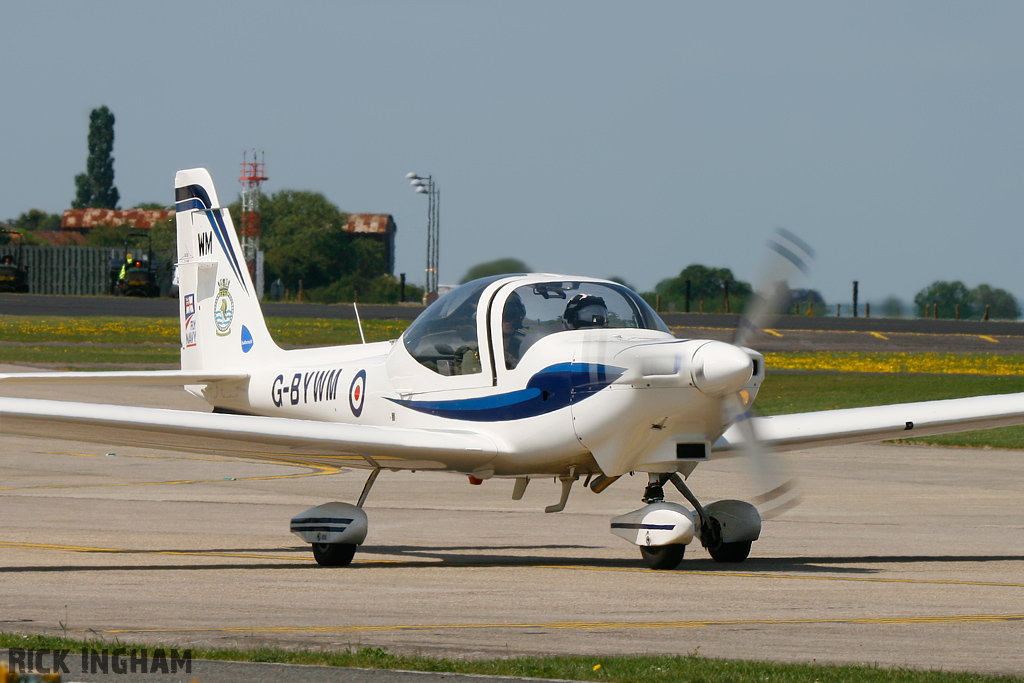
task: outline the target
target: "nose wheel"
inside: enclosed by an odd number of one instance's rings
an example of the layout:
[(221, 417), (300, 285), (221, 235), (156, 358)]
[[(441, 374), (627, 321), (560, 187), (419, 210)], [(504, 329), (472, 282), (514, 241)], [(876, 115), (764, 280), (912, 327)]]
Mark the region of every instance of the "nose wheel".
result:
[(319, 566), (338, 567), (348, 566), (352, 561), (357, 547), (356, 544), (338, 543), (312, 543), (312, 548), (313, 556)]
[[(705, 509), (690, 490), (678, 474), (652, 474), (643, 496), (643, 501), (649, 505), (664, 502), (664, 484), (671, 482), (694, 508), (699, 518), (699, 536), (702, 544), (708, 551), (714, 561), (721, 563), (738, 563), (746, 560), (750, 552), (752, 544), (751, 540), (734, 540), (730, 542), (723, 541), (723, 523), (731, 526), (736, 523), (735, 516), (729, 514), (729, 510), (721, 508), (724, 504), (753, 507), (738, 501), (718, 502)], [(641, 556), (649, 568), (658, 570), (673, 569), (677, 567), (683, 558), (686, 546), (681, 544), (671, 544), (659, 546), (640, 545)], [(721, 513), (726, 512), (725, 520), (732, 520), (724, 522), (708, 511)], [(760, 522), (758, 518), (757, 526), (759, 534)], [(750, 538), (756, 538), (758, 533), (754, 533)]]
[(659, 570), (669, 570), (674, 569), (679, 565), (683, 558), (686, 546), (681, 544), (673, 544), (661, 546), (640, 546), (641, 555), (645, 563), (650, 569)]
[(741, 542), (721, 543), (715, 548), (710, 547), (706, 548), (715, 562), (726, 563), (740, 563), (747, 559), (751, 549), (752, 543), (749, 541), (739, 541)]

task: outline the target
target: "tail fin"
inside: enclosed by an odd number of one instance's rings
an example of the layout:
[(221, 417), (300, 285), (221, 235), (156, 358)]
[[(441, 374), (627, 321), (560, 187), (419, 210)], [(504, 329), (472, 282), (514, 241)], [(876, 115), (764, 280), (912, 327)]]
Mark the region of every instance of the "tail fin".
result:
[(221, 207), (210, 175), (205, 168), (177, 171), (175, 184), (179, 294), (181, 334), (181, 366), (183, 370), (226, 369), (243, 367), (265, 362), (267, 357), (281, 352), (268, 332), (249, 272), (228, 209)]

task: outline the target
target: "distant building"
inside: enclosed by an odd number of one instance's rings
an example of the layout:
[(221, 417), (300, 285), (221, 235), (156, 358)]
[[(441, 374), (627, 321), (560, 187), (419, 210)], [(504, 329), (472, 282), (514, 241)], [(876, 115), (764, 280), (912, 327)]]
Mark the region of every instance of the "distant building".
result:
[(344, 226), (343, 230), (348, 233), (359, 236), (375, 237), (381, 241), (384, 247), (384, 254), (386, 273), (394, 274), (396, 224), (391, 214), (350, 214), (348, 223)]
[(122, 210), (114, 210), (94, 208), (86, 209), (70, 209), (64, 211), (61, 224), (61, 230), (87, 231), (97, 226), (120, 226), (125, 225), (138, 229), (149, 229), (158, 223), (174, 217), (175, 210), (144, 210), (140, 209)]

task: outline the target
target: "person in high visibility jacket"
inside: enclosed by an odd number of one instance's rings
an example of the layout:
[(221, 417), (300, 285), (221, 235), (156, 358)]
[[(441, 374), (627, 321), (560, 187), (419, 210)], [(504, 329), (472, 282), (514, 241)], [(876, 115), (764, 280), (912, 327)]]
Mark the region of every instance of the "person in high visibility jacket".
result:
[(126, 277), (128, 267), (132, 264), (133, 259), (131, 254), (127, 254), (125, 262), (122, 265), (119, 275), (119, 280), (124, 280)]

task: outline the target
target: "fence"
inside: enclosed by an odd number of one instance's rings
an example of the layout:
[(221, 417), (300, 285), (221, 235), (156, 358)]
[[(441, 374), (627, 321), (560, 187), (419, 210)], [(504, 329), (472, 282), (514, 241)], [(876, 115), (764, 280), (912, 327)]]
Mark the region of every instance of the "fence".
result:
[[(29, 293), (38, 294), (83, 295), (101, 295), (114, 294), (111, 267), (117, 272), (124, 257), (124, 249), (116, 247), (50, 246), (33, 245), (24, 247), (20, 255), (23, 264), (28, 266)], [(153, 255), (156, 268), (156, 283), (160, 287), (160, 296), (169, 296), (173, 294), (171, 287), (176, 256), (173, 251), (154, 251)], [(254, 281), (258, 297), (262, 300), (264, 285), (264, 252), (260, 251), (257, 255)], [(11, 253), (17, 261), (19, 257), (18, 245), (0, 245), (0, 258)]]
[[(36, 294), (86, 295), (102, 295), (111, 293), (111, 262), (123, 259), (123, 248), (68, 246), (61, 247), (32, 245), (24, 247), (20, 254), (23, 265), (28, 267), (29, 292)], [(157, 282), (160, 286), (162, 296), (170, 293), (174, 254), (154, 252), (154, 260), (157, 266)], [(7, 253), (19, 259), (19, 248), (15, 245), (1, 245), (0, 258)]]

